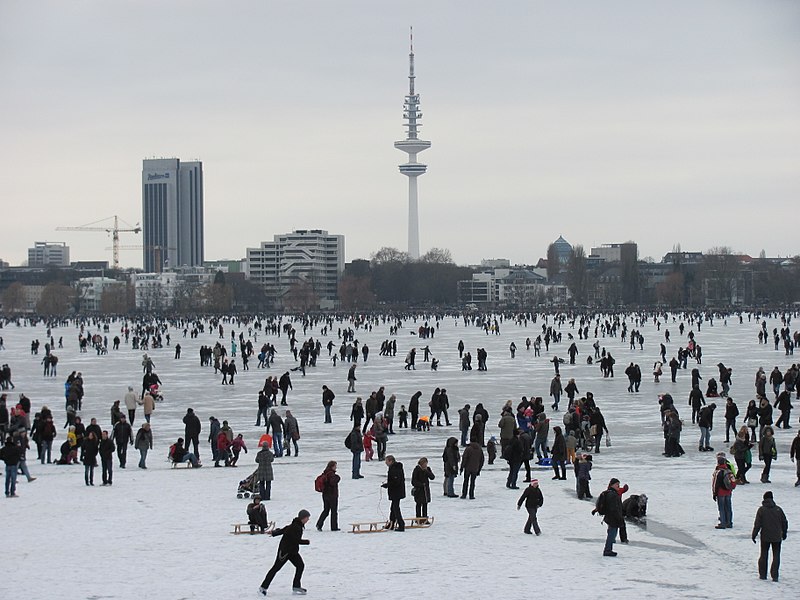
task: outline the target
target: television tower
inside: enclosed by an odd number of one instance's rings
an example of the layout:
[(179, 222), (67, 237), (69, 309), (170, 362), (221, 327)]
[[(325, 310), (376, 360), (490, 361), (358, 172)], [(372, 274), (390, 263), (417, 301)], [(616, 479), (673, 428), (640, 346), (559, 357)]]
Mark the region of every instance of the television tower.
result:
[(408, 154), (408, 159), (406, 163), (399, 165), (400, 172), (409, 178), (408, 246), (408, 254), (410, 259), (417, 260), (420, 256), (417, 177), (425, 173), (427, 169), (427, 165), (416, 162), (417, 154), (430, 147), (432, 142), (418, 139), (418, 130), (422, 114), (419, 108), (420, 97), (415, 91), (414, 57), (413, 46), (413, 27), (410, 34), (409, 75), (409, 90), (404, 103), (404, 117), (407, 136), (405, 140), (395, 142), (394, 147)]

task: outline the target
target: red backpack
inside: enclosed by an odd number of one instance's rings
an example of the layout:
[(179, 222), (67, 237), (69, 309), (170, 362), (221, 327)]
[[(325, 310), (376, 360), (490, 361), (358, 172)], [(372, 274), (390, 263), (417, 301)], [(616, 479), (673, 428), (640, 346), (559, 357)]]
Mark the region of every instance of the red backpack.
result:
[(325, 473), (321, 473), (323, 474), (318, 475), (314, 483), (314, 487), (316, 492), (323, 493), (325, 486)]

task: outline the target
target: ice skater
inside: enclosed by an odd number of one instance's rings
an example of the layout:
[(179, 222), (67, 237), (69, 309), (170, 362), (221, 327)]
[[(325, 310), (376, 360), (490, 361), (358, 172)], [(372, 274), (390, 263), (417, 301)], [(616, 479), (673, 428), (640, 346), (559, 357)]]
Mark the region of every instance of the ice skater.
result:
[(307, 591), (301, 584), (301, 579), (304, 569), (304, 563), (299, 552), (300, 545), (309, 545), (310, 541), (302, 538), (304, 527), (311, 517), (310, 512), (304, 509), (299, 511), (298, 516), (287, 526), (272, 530), (271, 536), (281, 536), (281, 539), (274, 564), (265, 577), (258, 591), (262, 596), (267, 596), (267, 591), (275, 576), (287, 562), (291, 562), (295, 567), (295, 572), (292, 589), (295, 594), (305, 595)]

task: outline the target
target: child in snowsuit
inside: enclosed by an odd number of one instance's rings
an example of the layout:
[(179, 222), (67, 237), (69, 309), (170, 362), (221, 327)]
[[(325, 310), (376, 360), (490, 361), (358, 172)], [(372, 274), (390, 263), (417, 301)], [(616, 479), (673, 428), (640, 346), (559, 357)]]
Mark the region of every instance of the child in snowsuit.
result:
[(405, 405), (401, 405), (401, 409), (398, 414), (399, 422), (398, 428), (408, 428), (408, 412), (406, 409)]
[(576, 456), (577, 440), (575, 436), (574, 431), (570, 431), (566, 438), (567, 463), (574, 464)]
[(486, 445), (487, 450), (488, 460), (488, 464), (491, 465), (493, 464), (496, 457), (496, 438), (492, 435)]
[(246, 454), (248, 451), (242, 434), (238, 434), (231, 444), (231, 448), (233, 455), (232, 459), (230, 461), (230, 465), (235, 467), (242, 449)]
[(363, 445), (365, 453), (365, 461), (371, 461), (374, 455), (373, 444), (374, 437), (371, 428), (363, 435)]

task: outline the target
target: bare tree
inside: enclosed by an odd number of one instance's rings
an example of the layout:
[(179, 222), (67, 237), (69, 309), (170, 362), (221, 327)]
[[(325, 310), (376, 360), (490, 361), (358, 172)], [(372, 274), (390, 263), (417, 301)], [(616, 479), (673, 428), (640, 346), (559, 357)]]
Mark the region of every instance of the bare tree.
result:
[(587, 284), (587, 279), (588, 275), (585, 250), (582, 245), (576, 245), (571, 252), (567, 274), (567, 284), (574, 299), (577, 304), (585, 304), (586, 300)]
[(14, 282), (6, 289), (3, 295), (3, 310), (9, 313), (13, 313), (24, 309), (25, 299), (23, 285), (18, 282)]
[(408, 263), (410, 259), (407, 252), (403, 252), (393, 247), (383, 247), (371, 255), (371, 261), (373, 265), (391, 263)]
[(454, 264), (451, 253), (448, 249), (444, 249), (433, 247), (419, 259), (420, 262), (438, 264)]

